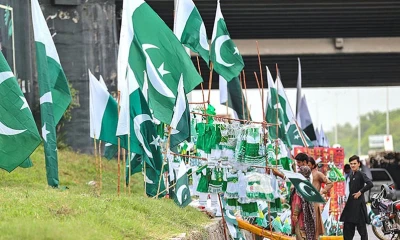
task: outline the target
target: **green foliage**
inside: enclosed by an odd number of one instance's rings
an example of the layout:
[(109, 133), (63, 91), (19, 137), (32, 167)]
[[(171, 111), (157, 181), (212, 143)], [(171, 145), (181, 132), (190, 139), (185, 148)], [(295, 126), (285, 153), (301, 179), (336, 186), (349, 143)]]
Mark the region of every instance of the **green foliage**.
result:
[[(96, 173), (95, 160), (93, 156), (78, 154), (71, 151), (59, 151), (59, 159), (60, 189), (53, 189), (46, 186), (46, 179), (43, 148), (41, 145), (32, 156), (34, 167), (27, 169), (18, 168), (10, 174), (4, 171), (0, 171), (0, 200), (1, 204), (0, 213), (0, 225), (1, 239), (157, 239), (165, 239), (183, 232), (189, 233), (194, 230), (198, 230), (210, 221), (207, 216), (194, 208), (189, 207), (181, 209), (170, 199), (151, 199), (144, 196), (143, 177), (140, 173), (133, 176), (131, 195), (124, 193), (124, 188), (121, 184), (121, 196), (117, 197), (117, 166), (116, 161), (102, 161), (103, 188), (100, 197), (96, 192), (95, 187), (88, 185), (89, 181), (96, 179)], [(65, 185), (70, 189), (62, 190)]]
[[(367, 155), (369, 150), (369, 144), (368, 137), (371, 135), (382, 135), (386, 134), (386, 112), (374, 111), (361, 116), (361, 155)], [(342, 125), (338, 125), (338, 143), (344, 148), (346, 156), (350, 156), (358, 153), (358, 126), (352, 126), (348, 123)], [(390, 133), (393, 137), (395, 151), (400, 151), (400, 128), (396, 127), (400, 125), (400, 109), (390, 111), (389, 116), (389, 123)], [(326, 133), (327, 136), (331, 144), (334, 144), (334, 130)]]

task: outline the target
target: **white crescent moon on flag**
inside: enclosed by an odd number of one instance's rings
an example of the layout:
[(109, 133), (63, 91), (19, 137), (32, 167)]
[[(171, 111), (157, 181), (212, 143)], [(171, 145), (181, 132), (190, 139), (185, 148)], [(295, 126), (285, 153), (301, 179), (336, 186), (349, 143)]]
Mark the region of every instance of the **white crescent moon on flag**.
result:
[(228, 35), (221, 35), (223, 36), (219, 36), (215, 41), (215, 47), (216, 61), (220, 64), (226, 67), (230, 67), (234, 65), (235, 64), (227, 63), (222, 59), (221, 54), (221, 48), (222, 44), (231, 39), (230, 38)]
[(14, 77), (13, 73), (9, 71), (10, 72), (1, 72), (0, 75), (0, 84), (6, 80), (12, 77)]
[(17, 135), (26, 131), (26, 129), (22, 130), (18, 130), (10, 128), (5, 125), (1, 122), (0, 123), (0, 135), (6, 135), (8, 136)]
[(153, 158), (151, 151), (148, 150), (144, 142), (143, 135), (141, 134), (140, 127), (143, 122), (148, 121), (152, 121), (152, 119), (149, 115), (145, 114), (141, 114), (137, 116), (136, 116), (133, 121), (134, 123), (134, 131), (136, 136), (138, 140), (141, 144), (142, 145), (144, 150), (148, 157)]
[(230, 219), (236, 220), (236, 217), (235, 216), (231, 214), (230, 210), (226, 209), (225, 212), (226, 217)]
[(155, 89), (162, 95), (166, 97), (173, 98), (175, 98), (175, 95), (173, 93), (167, 86), (160, 77), (157, 71), (156, 67), (155, 67), (146, 51), (147, 49), (151, 49), (154, 48), (159, 49), (158, 47), (151, 44), (143, 44), (142, 46), (146, 59), (146, 64), (147, 72), (149, 79), (149, 80)]
[(204, 23), (203, 21), (200, 27), (200, 33), (199, 31), (200, 37), (200, 46), (204, 49), (208, 51), (209, 51), (209, 46), (207, 38), (206, 29)]
[(177, 193), (177, 198), (178, 202), (182, 205), (182, 194), (184, 189), (188, 187), (185, 185), (183, 185), (179, 187), (179, 190), (178, 188), (176, 195)]
[(304, 194), (310, 197), (313, 196), (309, 194), (305, 189), (305, 187), (311, 188), (304, 183), (305, 182), (300, 182), (299, 185), (299, 187)]
[(46, 93), (41, 97), (40, 98), (40, 104), (47, 103), (45, 102), (52, 103), (52, 95), (50, 91)]

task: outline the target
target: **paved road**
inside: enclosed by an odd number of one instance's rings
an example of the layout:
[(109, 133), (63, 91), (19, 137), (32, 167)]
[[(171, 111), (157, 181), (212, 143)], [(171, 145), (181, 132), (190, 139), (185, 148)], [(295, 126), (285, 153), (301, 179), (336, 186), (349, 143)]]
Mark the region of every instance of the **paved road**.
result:
[[(374, 234), (372, 230), (372, 229), (371, 225), (369, 225), (367, 226), (368, 234), (368, 239), (371, 240), (378, 240), (378, 239)], [(353, 239), (354, 240), (361, 240), (361, 238), (357, 231), (356, 231), (355, 235)]]

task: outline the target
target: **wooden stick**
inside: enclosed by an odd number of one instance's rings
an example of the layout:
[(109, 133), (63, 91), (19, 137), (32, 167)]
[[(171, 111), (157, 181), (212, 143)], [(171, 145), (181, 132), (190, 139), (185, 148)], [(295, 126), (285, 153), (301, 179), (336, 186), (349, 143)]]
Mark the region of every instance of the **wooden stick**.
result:
[[(165, 165), (165, 163), (167, 160), (167, 154), (164, 154), (164, 157), (162, 167), (160, 174), (159, 183), (157, 191), (157, 196), (159, 195), (160, 187), (163, 174), (163, 170)], [(172, 128), (170, 125), (168, 128), (168, 136), (166, 146), (166, 150), (168, 153), (170, 145), (170, 140)], [(166, 185), (165, 187), (167, 187)]]
[(220, 206), (220, 207), (222, 218), (223, 225), (224, 235), (225, 240), (229, 239), (227, 237), (226, 226), (227, 228), (224, 216), (224, 213), (220, 197), (220, 193), (218, 193), (218, 198)]
[(96, 171), (95, 184), (96, 192), (98, 192), (98, 166), (97, 151), (97, 147), (96, 136), (95, 134), (93, 139), (94, 143), (94, 149), (95, 163)]
[(209, 116), (219, 119), (224, 119), (234, 121), (246, 122), (250, 122), (256, 124), (265, 124), (267, 126), (274, 126), (279, 124), (275, 124), (264, 122), (251, 121), (238, 119), (223, 117), (219, 117), (219, 116), (217, 117), (213, 115), (199, 113), (197, 112), (191, 112), (191, 114), (199, 115), (204, 116)]
[(243, 90), (242, 81), (242, 73), (244, 72), (243, 70), (240, 74), (240, 78), (239, 76), (241, 90), (242, 92), (241, 91), (242, 97), (242, 107), (243, 115), (245, 111), (244, 104)]
[(101, 147), (101, 140), (99, 143), (99, 162), (100, 174), (99, 172), (100, 177), (99, 175), (100, 180), (99, 191), (99, 195), (101, 194), (102, 188), (102, 159), (101, 154), (102, 156)]
[(128, 134), (128, 154), (127, 158), (128, 162), (128, 192), (130, 196), (131, 193), (131, 183), (130, 185), (131, 179), (131, 157), (130, 140), (130, 134)]
[(209, 89), (208, 96), (208, 104), (210, 104), (211, 87), (212, 86), (213, 70), (213, 64), (211, 61), (210, 65), (210, 69), (209, 80), (209, 84), (208, 89), (209, 87), (208, 91)]
[[(120, 146), (120, 139), (118, 136), (118, 150), (117, 154), (118, 154), (117, 158), (118, 170), (117, 177), (118, 175), (117, 186), (117, 195), (120, 196), (120, 184), (121, 176), (120, 163), (121, 165), (120, 159), (120, 155), (121, 151)], [(118, 97), (117, 95), (118, 105), (118, 115), (119, 117), (120, 107), (120, 91), (118, 91)]]
[(209, 102), (189, 102), (189, 104), (196, 105), (204, 104), (204, 105)]
[[(260, 73), (261, 88), (262, 92), (262, 106), (264, 112), (264, 85), (263, 76), (261, 60), (259, 49), (258, 41), (256, 41), (257, 50), (258, 58)], [(265, 114), (263, 113), (264, 118), (266, 116), (264, 116)]]
[[(176, 156), (184, 157), (188, 157), (189, 158), (201, 160), (208, 161), (208, 159), (206, 158), (198, 157), (194, 155), (189, 155), (179, 154), (171, 152), (169, 154)], [(166, 154), (166, 152), (162, 153), (165, 154)]]
[[(205, 100), (205, 96), (203, 82), (201, 82), (201, 84), (202, 96), (204, 107), (206, 110), (206, 104), (205, 106), (206, 101)], [(199, 75), (202, 76), (202, 74), (200, 66), (199, 56), (197, 54), (196, 58), (197, 60), (197, 64)]]
[[(248, 101), (247, 90), (246, 80), (246, 76), (244, 70), (243, 71), (243, 78), (244, 86), (245, 90), (246, 102)], [(246, 105), (247, 113), (247, 120), (250, 120), (250, 113), (248, 108), (247, 107)]]
[[(258, 78), (258, 77), (256, 72), (254, 72), (254, 74), (256, 81), (258, 87), (261, 100), (262, 101), (263, 101), (262, 96), (263, 98), (261, 88)], [(262, 110), (264, 111), (264, 109)], [(263, 113), (264, 116), (264, 112)]]
[[(171, 185), (168, 187), (166, 187), (166, 189), (160, 192), (155, 196), (153, 197), (154, 199), (159, 198), (157, 197), (172, 188), (177, 184), (175, 180), (175, 183)], [(188, 176), (188, 177), (195, 173), (196, 172), (192, 172), (186, 175)]]
[(147, 191), (146, 178), (147, 174), (146, 176), (146, 161), (143, 160), (143, 166), (144, 180), (144, 194), (146, 198), (147, 196)]
[(123, 149), (123, 165), (124, 171), (123, 169), (124, 175), (123, 174), (124, 188), (124, 192), (126, 195), (126, 180), (125, 180), (127, 172), (126, 174), (126, 151), (127, 150)]

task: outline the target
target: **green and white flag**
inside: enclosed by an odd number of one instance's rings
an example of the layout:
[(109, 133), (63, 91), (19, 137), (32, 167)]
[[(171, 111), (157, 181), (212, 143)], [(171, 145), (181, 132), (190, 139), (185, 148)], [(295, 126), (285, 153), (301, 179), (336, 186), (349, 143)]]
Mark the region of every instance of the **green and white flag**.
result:
[(189, 186), (187, 171), (184, 161), (181, 161), (177, 175), (177, 178), (175, 188), (174, 201), (178, 206), (182, 207), (186, 207), (191, 201), (191, 197), (190, 193)]
[(320, 195), (319, 191), (315, 189), (315, 188), (310, 181), (305, 178), (302, 174), (284, 170), (281, 170), (285, 177), (289, 179), (292, 184), (293, 184), (297, 191), (304, 199), (305, 200), (309, 202), (316, 202), (325, 203), (325, 201), (321, 195)]
[[(159, 16), (151, 9), (149, 5), (142, 0), (136, 0), (134, 1), (125, 1), (124, 6), (123, 21), (121, 33), (123, 37), (122, 45), (128, 45), (128, 48), (120, 48), (119, 67), (121, 70), (117, 71), (126, 77), (124, 62), (129, 62), (130, 67), (134, 73), (141, 89), (144, 89), (145, 80), (148, 79), (148, 88), (147, 92), (149, 101), (149, 107), (153, 110), (155, 118), (167, 124), (171, 124), (178, 88), (179, 80), (183, 78), (185, 93), (188, 93), (201, 83), (202, 79), (195, 68), (190, 58), (182, 45), (173, 33)], [(126, 51), (130, 48), (129, 55), (120, 51)]]
[(42, 136), (44, 140), (46, 171), (48, 184), (53, 187), (58, 187), (59, 182), (58, 175), (58, 162), (56, 136), (56, 126), (71, 102), (71, 96), (67, 79), (61, 66), (58, 54), (46, 22), (37, 0), (32, 0), (32, 15), (34, 35), (36, 50), (36, 56), (38, 76), (42, 129)]
[(174, 28), (174, 32), (179, 41), (185, 46), (189, 48), (194, 52), (198, 53), (208, 65), (209, 61), (209, 47), (207, 35), (205, 26), (200, 14), (198, 10), (192, 0), (178, 0), (176, 6)]
[(210, 57), (214, 67), (213, 67), (216, 72), (229, 82), (234, 78), (238, 76), (244, 67), (244, 63), (238, 49), (230, 37), (228, 30), (221, 11), (220, 5), (220, 1), (218, 0), (217, 5), (216, 14), (212, 36), (211, 43), (212, 43), (211, 48)]
[(191, 137), (190, 112), (189, 106), (184, 89), (183, 79), (181, 77), (178, 87), (178, 93), (174, 110), (174, 114), (170, 125), (172, 128), (170, 139), (170, 149), (174, 148), (180, 143), (186, 140), (189, 142)]
[[(286, 123), (285, 130), (286, 134), (289, 136), (292, 146), (302, 146), (306, 145), (303, 143), (302, 136), (306, 142), (308, 148), (314, 146), (308, 137), (301, 128), (296, 125), (296, 118), (290, 105), (280, 77), (279, 71), (278, 71), (276, 83), (280, 104), (284, 118)], [(298, 131), (300, 130), (301, 132)]]
[(227, 205), (225, 199), (221, 196), (223, 195), (219, 195), (220, 200), (222, 205), (223, 216), (227, 226), (229, 232), (232, 239), (237, 240), (244, 240), (246, 239), (244, 235), (242, 233), (238, 226), (238, 223), (235, 216), (233, 211), (226, 208)]
[(2, 53), (0, 51), (0, 149), (0, 168), (10, 172), (20, 165), (25, 166), (23, 163), (30, 161), (28, 158), (41, 142), (41, 139), (36, 126), (32, 113), (15, 77)]
[(289, 122), (288, 117), (284, 115), (282, 107), (280, 102), (278, 98), (278, 92), (268, 67), (266, 67), (267, 73), (267, 77), (269, 92), (268, 96), (267, 103), (266, 119), (268, 123), (277, 124), (280, 126), (274, 125), (268, 128), (269, 135), (272, 139), (276, 139), (280, 138), (290, 149), (292, 146), (290, 139), (286, 132), (285, 126), (287, 126)]
[(116, 133), (118, 121), (118, 106), (115, 100), (89, 70), (88, 71), (89, 76), (90, 98), (90, 137), (109, 143), (116, 145), (118, 144), (118, 138), (116, 137)]
[[(120, 136), (121, 142), (121, 146), (128, 146), (128, 138), (130, 138), (130, 151), (141, 156), (146, 163), (146, 175), (149, 180), (146, 183), (146, 191), (149, 196), (155, 196), (157, 193), (163, 160), (160, 147), (160, 139), (157, 133), (151, 114), (150, 110), (132, 71), (128, 66), (127, 83), (127, 88), (121, 92), (121, 106), (116, 136)], [(166, 190), (163, 179), (161, 182), (160, 191)]]
[(220, 104), (225, 106), (228, 101), (228, 106), (234, 110), (235, 114), (235, 118), (245, 120), (251, 120), (251, 117), (248, 111), (246, 99), (244, 97), (240, 83), (238, 77), (233, 78), (229, 83), (221, 76), (219, 76), (219, 82), (220, 100)]

